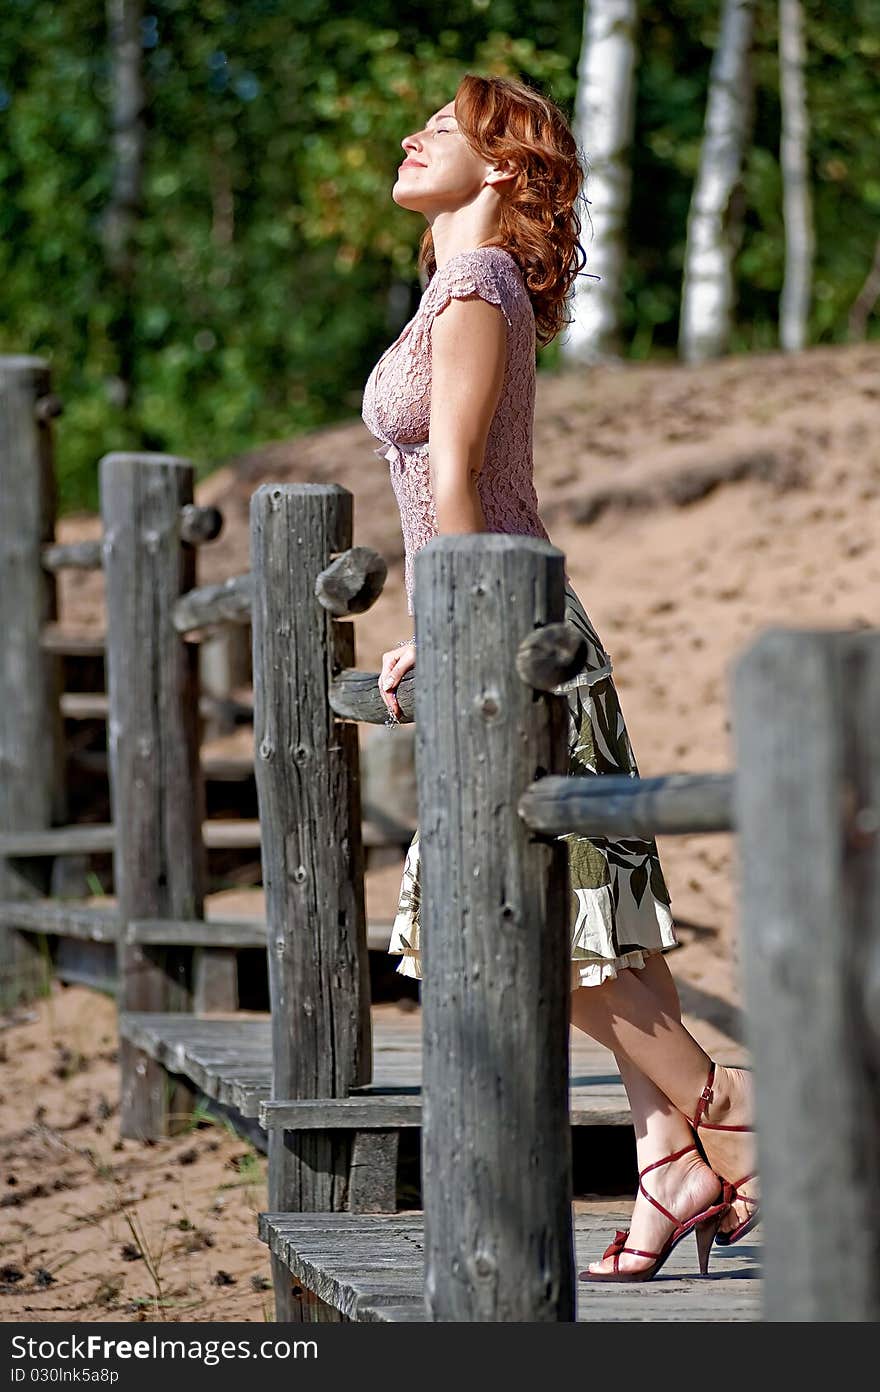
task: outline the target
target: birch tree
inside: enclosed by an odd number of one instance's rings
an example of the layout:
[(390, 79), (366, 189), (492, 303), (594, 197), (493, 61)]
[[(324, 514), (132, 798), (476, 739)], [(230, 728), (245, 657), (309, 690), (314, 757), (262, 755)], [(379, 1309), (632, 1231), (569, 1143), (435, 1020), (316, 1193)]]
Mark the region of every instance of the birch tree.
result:
[(697, 175), (688, 217), (679, 342), (680, 354), (688, 361), (699, 361), (724, 354), (731, 336), (734, 295), (733, 263), (740, 235), (737, 201), (746, 146), (752, 123), (753, 107), (752, 48), (756, 0), (723, 0), (719, 39), (711, 64), (704, 132)]
[(781, 120), (780, 162), (782, 179), (785, 238), (785, 273), (780, 305), (780, 343), (785, 351), (801, 351), (807, 340), (814, 248), (812, 205), (808, 166), (809, 123), (805, 82), (805, 42), (801, 0), (779, 0), (779, 45)]
[(573, 319), (560, 351), (565, 360), (584, 363), (615, 356), (619, 347), (621, 288), (631, 184), (629, 155), (634, 125), (637, 0), (586, 0), (574, 119), (574, 135), (589, 164), (586, 188), (591, 218), (584, 220), (581, 239), (587, 254), (587, 270), (600, 278), (594, 281), (583, 274), (576, 280), (572, 304)]

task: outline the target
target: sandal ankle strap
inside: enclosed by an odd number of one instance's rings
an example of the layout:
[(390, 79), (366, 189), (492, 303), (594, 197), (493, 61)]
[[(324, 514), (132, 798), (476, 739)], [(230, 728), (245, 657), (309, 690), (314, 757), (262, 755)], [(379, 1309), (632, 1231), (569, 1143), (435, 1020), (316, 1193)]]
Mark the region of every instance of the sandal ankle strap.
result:
[(694, 1130), (705, 1129), (733, 1132), (751, 1132), (754, 1128), (749, 1125), (735, 1125), (716, 1123), (711, 1123), (701, 1119), (715, 1096), (713, 1087), (716, 1065), (715, 1061), (711, 1061), (706, 1083), (698, 1100), (691, 1125)]
[(713, 1098), (713, 1085), (716, 1065), (711, 1059), (706, 1083), (698, 1100), (691, 1124), (695, 1132), (701, 1126), (701, 1118), (706, 1111)]

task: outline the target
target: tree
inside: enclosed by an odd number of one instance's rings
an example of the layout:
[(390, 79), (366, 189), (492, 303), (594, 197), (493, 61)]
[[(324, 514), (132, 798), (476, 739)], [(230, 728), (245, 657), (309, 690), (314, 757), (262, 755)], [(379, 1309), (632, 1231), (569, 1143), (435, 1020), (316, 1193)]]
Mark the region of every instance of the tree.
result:
[(638, 19), (636, 0), (586, 0), (573, 130), (588, 164), (587, 194), (589, 199), (592, 236), (587, 225), (581, 233), (590, 273), (600, 276), (596, 282), (583, 275), (576, 281), (572, 306), (574, 318), (561, 349), (562, 358), (574, 362), (589, 362), (616, 355), (619, 351), (622, 284), (631, 183), (629, 155), (634, 125), (634, 77), (637, 53), (636, 36)]
[(865, 339), (868, 319), (880, 296), (880, 237), (876, 242), (871, 268), (850, 310), (848, 321), (848, 334), (853, 341)]
[(721, 28), (710, 71), (710, 82), (700, 160), (688, 218), (679, 343), (681, 355), (690, 362), (722, 355), (729, 348), (734, 298), (733, 264), (741, 233), (739, 198), (744, 158), (752, 122), (753, 86), (750, 58), (754, 31), (755, 0), (723, 0)]
[(113, 163), (111, 196), (103, 218), (102, 236), (110, 282), (114, 286), (116, 306), (107, 329), (118, 355), (117, 371), (113, 383), (118, 404), (126, 410), (131, 406), (136, 337), (134, 295), (136, 230), (142, 208), (145, 131), (144, 113), (145, 99), (142, 66), (143, 0), (107, 0), (108, 37), (112, 78), (112, 129)]
[(785, 234), (785, 273), (780, 305), (780, 343), (785, 351), (801, 351), (807, 343), (814, 246), (814, 237), (808, 155), (809, 127), (804, 69), (805, 55), (803, 16), (800, 0), (779, 0), (779, 48), (781, 113), (782, 117), (780, 150)]

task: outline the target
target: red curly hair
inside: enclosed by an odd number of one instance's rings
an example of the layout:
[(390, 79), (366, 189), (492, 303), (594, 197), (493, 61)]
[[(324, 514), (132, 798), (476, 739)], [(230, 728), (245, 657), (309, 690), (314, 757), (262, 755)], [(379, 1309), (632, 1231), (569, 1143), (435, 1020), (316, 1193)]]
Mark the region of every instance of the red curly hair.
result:
[[(497, 237), (484, 245), (498, 245), (513, 255), (523, 276), (535, 314), (537, 342), (546, 346), (571, 319), (565, 315), (571, 288), (587, 257), (579, 241), (581, 224), (577, 208), (586, 171), (565, 115), (551, 100), (518, 80), (499, 77), (483, 77), (466, 73), (455, 92), (455, 114), (459, 127), (473, 151), (492, 164), (507, 163), (517, 171), (513, 182), (500, 188), (500, 227)], [(421, 236), (418, 264), (432, 277), (437, 267), (430, 227)]]

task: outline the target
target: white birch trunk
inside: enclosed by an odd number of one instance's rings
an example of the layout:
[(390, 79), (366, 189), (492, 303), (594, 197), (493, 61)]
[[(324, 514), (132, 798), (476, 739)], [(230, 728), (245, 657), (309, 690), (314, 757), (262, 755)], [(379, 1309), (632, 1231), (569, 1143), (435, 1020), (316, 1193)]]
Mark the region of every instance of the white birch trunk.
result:
[(807, 340), (814, 247), (814, 236), (808, 164), (809, 125), (805, 83), (805, 46), (801, 0), (779, 0), (779, 50), (781, 113), (782, 117), (780, 160), (782, 178), (785, 237), (785, 273), (780, 305), (780, 343), (785, 351), (801, 351)]
[(618, 355), (621, 284), (631, 183), (629, 153), (634, 127), (634, 80), (638, 15), (636, 0), (586, 0), (573, 133), (588, 162), (587, 194), (591, 219), (584, 218), (581, 240), (587, 255), (586, 271), (601, 278), (597, 281), (579, 275), (572, 298), (573, 320), (560, 347), (564, 361), (584, 363)]
[(729, 347), (734, 297), (733, 263), (737, 242), (736, 198), (753, 111), (751, 61), (755, 0), (724, 0), (718, 44), (712, 61), (704, 132), (699, 166), (688, 219), (679, 340), (680, 355), (692, 362), (722, 355)]

